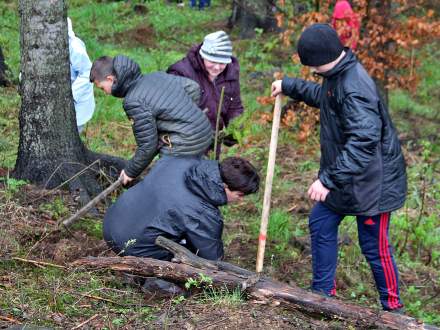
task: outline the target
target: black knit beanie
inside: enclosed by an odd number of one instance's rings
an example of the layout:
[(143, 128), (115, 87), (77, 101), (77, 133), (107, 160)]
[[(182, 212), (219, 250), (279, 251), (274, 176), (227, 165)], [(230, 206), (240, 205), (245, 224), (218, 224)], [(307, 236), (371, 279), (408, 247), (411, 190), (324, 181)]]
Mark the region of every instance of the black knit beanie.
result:
[(339, 57), (343, 50), (343, 46), (335, 30), (327, 24), (313, 24), (304, 30), (300, 37), (297, 45), (297, 49), (300, 60), (303, 65), (315, 67), (330, 63)]

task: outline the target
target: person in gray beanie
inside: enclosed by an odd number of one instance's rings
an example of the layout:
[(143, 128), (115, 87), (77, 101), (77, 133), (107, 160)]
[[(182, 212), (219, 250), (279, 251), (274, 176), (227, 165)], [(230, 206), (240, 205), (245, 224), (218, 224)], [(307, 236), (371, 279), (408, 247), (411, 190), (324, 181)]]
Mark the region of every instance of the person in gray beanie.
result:
[(232, 54), (232, 44), (228, 35), (223, 31), (216, 31), (205, 36), (203, 43), (194, 46), (190, 49), (185, 58), (170, 66), (167, 71), (168, 73), (189, 78), (195, 81), (200, 85), (202, 92), (198, 106), (205, 112), (208, 117), (213, 129), (215, 129), (216, 123), (216, 116), (222, 87), (225, 87), (224, 97), (221, 111), (220, 124), (220, 129), (226, 127), (232, 119), (240, 115), (244, 110), (241, 99), (240, 92), (239, 72), (240, 70), (238, 60)]
[(321, 153), (320, 169), (317, 178), (308, 190), (309, 197), (316, 202), (309, 217), (309, 227), (311, 236), (313, 273), (312, 290), (332, 297), (336, 292), (335, 276), (338, 251), (338, 226), (346, 215), (356, 216), (360, 244), (362, 251), (371, 267), (383, 309), (395, 312), (402, 312), (403, 307), (399, 294), (398, 272), (389, 241), (388, 231), (391, 213), (404, 205), (407, 189), (405, 163), (397, 133), (391, 120), (388, 110), (380, 97), (373, 81), (351, 50), (343, 47), (335, 30), (326, 24), (315, 24), (306, 28), (299, 38), (297, 49), (301, 63), (309, 67), (324, 79), (321, 84), (287, 77), (272, 83), (272, 97), (282, 93), (314, 107), (320, 108), (320, 131)]

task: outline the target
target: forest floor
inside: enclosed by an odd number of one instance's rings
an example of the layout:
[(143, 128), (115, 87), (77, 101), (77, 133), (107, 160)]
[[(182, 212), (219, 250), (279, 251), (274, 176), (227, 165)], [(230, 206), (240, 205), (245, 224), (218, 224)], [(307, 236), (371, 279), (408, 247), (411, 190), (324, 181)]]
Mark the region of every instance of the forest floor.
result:
[[(255, 304), (238, 292), (199, 290), (190, 296), (162, 297), (145, 292), (122, 276), (111, 272), (64, 268), (79, 257), (113, 255), (102, 240), (101, 219), (107, 207), (122, 191), (115, 192), (109, 200), (98, 205), (100, 216), (84, 217), (68, 231), (54, 232), (57, 221), (72, 214), (80, 207), (77, 197), (63, 190), (45, 190), (9, 177), (14, 165), (18, 142), (18, 116), (20, 101), (16, 86), (0, 89), (0, 329), (20, 323), (57, 328), (73, 328), (88, 320), (82, 328), (105, 329), (214, 329), (355, 329), (356, 325), (308, 316), (286, 307)], [(227, 129), (240, 141), (239, 145), (223, 149), (223, 157), (237, 155), (250, 159), (265, 177), (271, 125), (271, 105), (258, 104), (257, 97), (267, 96), (275, 73), (281, 71), (291, 75), (299, 74), (299, 66), (289, 61), (292, 50), (282, 47), (276, 34), (259, 34), (252, 40), (239, 40), (236, 31), (227, 30), (225, 22), (230, 11), (225, 1), (215, 2), (214, 8), (201, 12), (149, 0), (142, 8), (133, 3), (75, 0), (70, 2), (69, 15), (72, 19), (75, 32), (86, 44), (91, 60), (103, 55), (125, 54), (136, 60), (145, 72), (163, 70), (182, 57), (191, 45), (202, 40), (205, 34), (223, 28), (232, 34), (235, 53), (240, 59), (242, 96), (246, 112)], [(440, 222), (439, 128), (440, 124), (440, 69), (436, 61), (440, 53), (437, 44), (432, 44), (416, 55), (423, 60), (419, 72), (422, 77), (418, 90), (414, 95), (397, 89), (390, 94), (390, 111), (399, 131), (408, 167), (409, 193), (406, 205), (393, 215), (390, 233), (400, 273), (401, 293), (408, 314), (440, 326)], [(305, 194), (319, 167), (319, 133), (317, 125), (312, 126), (304, 138), (299, 124), (286, 113), (280, 133), (264, 274), (307, 289), (311, 279), (311, 261), (307, 219), (312, 204)], [(369, 267), (360, 251), (354, 218), (348, 216), (340, 226), (339, 263), (337, 277), (338, 298), (373, 308), (379, 308), (377, 294)], [(245, 268), (254, 269), (263, 191), (263, 186), (258, 194), (246, 198), (242, 203), (222, 208), (225, 221), (224, 237), (226, 260)], [(122, 109), (120, 100), (104, 96), (100, 91), (96, 91), (96, 109), (94, 117), (81, 137), (86, 145), (94, 151), (130, 157), (135, 147), (130, 125)], [(3, 48), (13, 82), (17, 83), (19, 62), (19, 35), (17, 6), (14, 0), (0, 3), (0, 31), (0, 44)], [(301, 118), (311, 115), (297, 110), (296, 117)], [(48, 264), (33, 264), (28, 260), (36, 260)]]

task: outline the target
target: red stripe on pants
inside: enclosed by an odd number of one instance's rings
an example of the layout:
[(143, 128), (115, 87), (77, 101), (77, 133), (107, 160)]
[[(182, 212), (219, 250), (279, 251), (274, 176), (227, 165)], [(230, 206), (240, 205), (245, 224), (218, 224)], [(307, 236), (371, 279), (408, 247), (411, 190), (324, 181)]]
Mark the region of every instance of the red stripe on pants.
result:
[(386, 237), (386, 227), (384, 231), (384, 214), (381, 214), (380, 217), (379, 241), (379, 254), (382, 266), (382, 267), (384, 271), (385, 280), (388, 293), (388, 304), (390, 309), (392, 308), (392, 304), (390, 300), (391, 295), (390, 292), (390, 276), (385, 258), (385, 248), (384, 241), (385, 243), (384, 234)]
[[(392, 287), (391, 293), (392, 295), (392, 299), (394, 306), (394, 308), (399, 308), (400, 306), (398, 299), (397, 290), (398, 285), (397, 280), (397, 275), (396, 277), (394, 266), (392, 262), (392, 258), (389, 247), (388, 236), (386, 232), (385, 233), (385, 241), (386, 239), (385, 246), (387, 247), (386, 252), (388, 256), (387, 260), (391, 271)], [(389, 228), (388, 227), (389, 219), (389, 213), (385, 213), (385, 229)]]
[(379, 253), (381, 261), (382, 266), (384, 270), (385, 279), (388, 292), (388, 304), (390, 309), (394, 309), (399, 307), (397, 296), (397, 287), (396, 278), (392, 261), (389, 251), (387, 232), (389, 213), (383, 213), (380, 217), (379, 243)]
[(331, 295), (334, 296), (336, 295), (336, 280), (334, 280), (334, 285), (330, 292)]

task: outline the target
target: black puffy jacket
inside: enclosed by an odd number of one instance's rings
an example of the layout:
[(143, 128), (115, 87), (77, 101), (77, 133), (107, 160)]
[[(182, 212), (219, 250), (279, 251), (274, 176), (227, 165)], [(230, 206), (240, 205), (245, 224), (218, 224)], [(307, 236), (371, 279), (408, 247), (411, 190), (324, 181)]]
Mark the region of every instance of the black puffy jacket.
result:
[[(137, 177), (148, 165), (157, 153), (179, 156), (200, 155), (204, 153), (212, 143), (212, 130), (209, 121), (197, 105), (200, 94), (200, 89), (196, 82), (189, 79), (160, 72), (142, 75), (138, 64), (124, 56), (116, 56), (113, 61), (117, 81), (112, 85), (112, 96), (124, 98), (123, 106), (126, 113), (133, 123), (132, 127), (138, 147), (133, 158), (129, 161), (125, 171), (128, 176)], [(158, 148), (160, 138), (169, 144)]]
[(222, 258), (223, 254), (223, 244), (221, 238), (223, 227), (223, 219), (218, 207), (227, 203), (227, 198), (217, 161), (203, 160), (196, 157), (182, 157), (162, 156), (143, 180), (122, 194), (115, 203), (108, 210), (105, 216), (103, 225), (104, 237), (114, 251), (123, 255), (130, 255), (160, 259), (170, 259), (169, 253), (154, 244), (156, 236), (161, 235), (178, 242), (185, 238), (189, 248), (203, 258), (214, 260)]
[(282, 82), (282, 90), (284, 94), (320, 109), (320, 131), (321, 155), (319, 179), (330, 191), (325, 201), (326, 205), (335, 212), (350, 215), (374, 215), (395, 210), (401, 207), (405, 201), (407, 189), (405, 163), (398, 137), (386, 107), (379, 97), (375, 84), (363, 67), (349, 49), (345, 49), (346, 54), (333, 69), (321, 75), (324, 77), (322, 84), (313, 83), (298, 79), (284, 78)]

